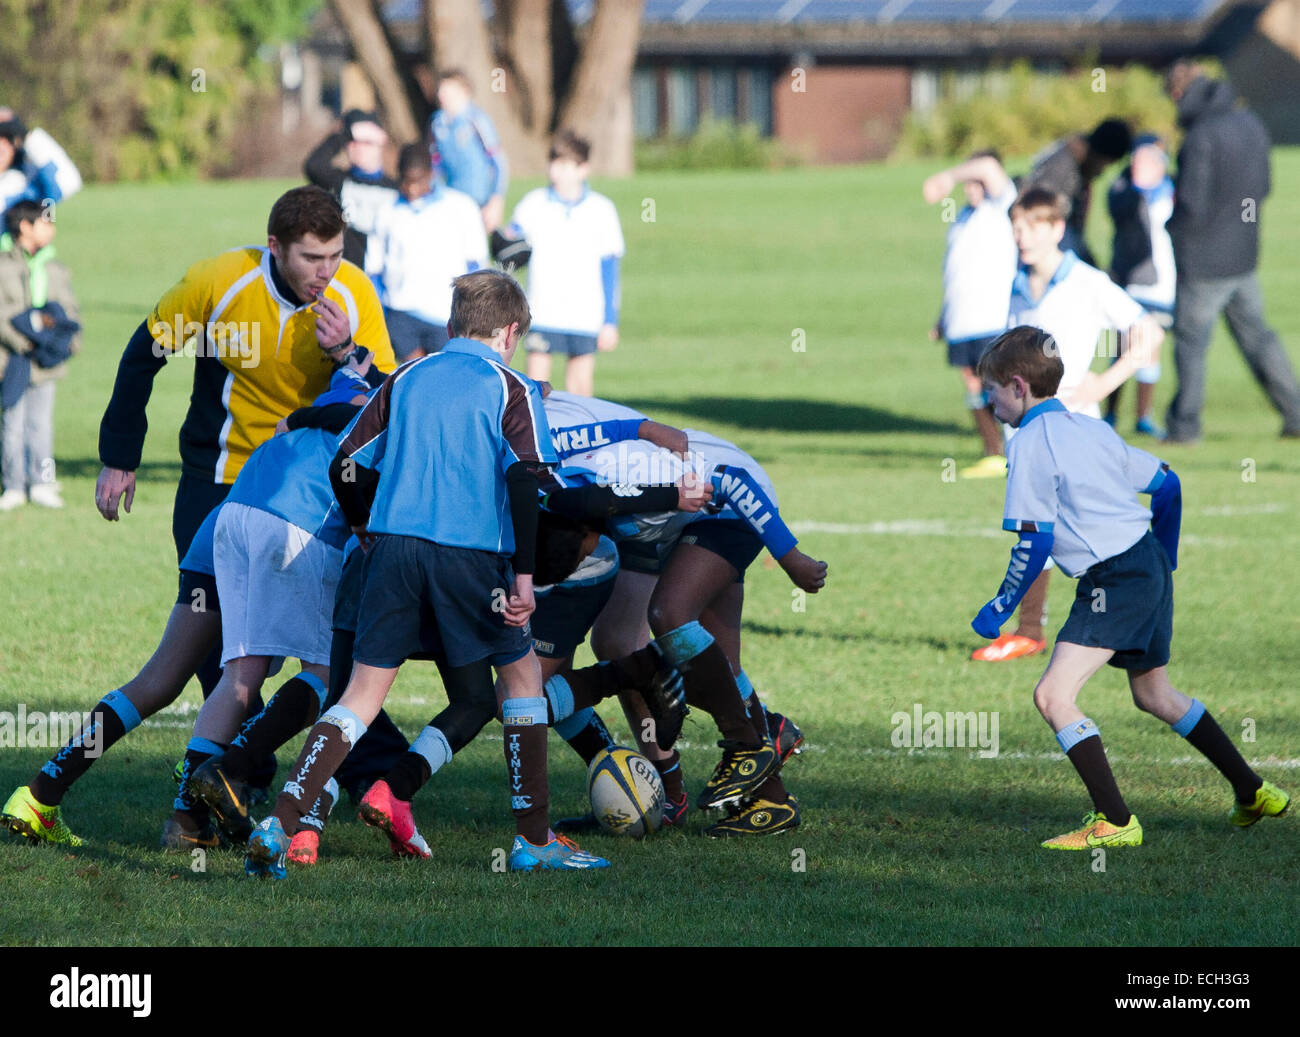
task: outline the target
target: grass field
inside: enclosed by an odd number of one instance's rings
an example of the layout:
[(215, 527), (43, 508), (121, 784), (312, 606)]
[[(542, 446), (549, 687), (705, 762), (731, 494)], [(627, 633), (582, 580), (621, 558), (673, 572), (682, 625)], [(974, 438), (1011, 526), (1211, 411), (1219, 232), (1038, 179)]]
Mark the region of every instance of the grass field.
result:
[[(809, 749), (786, 769), (805, 819), (796, 834), (739, 845), (702, 840), (703, 819), (640, 843), (592, 837), (590, 848), (613, 859), (608, 873), (515, 877), (492, 871), (493, 850), (510, 845), (500, 737), (491, 728), (420, 795), (415, 815), (435, 854), (432, 862), (392, 863), (374, 834), (343, 809), (325, 836), (322, 864), (283, 883), (246, 882), (239, 854), (211, 853), (203, 874), (154, 848), (174, 790), (170, 775), (200, 701), (196, 686), (107, 755), (65, 800), (65, 813), (88, 847), (64, 854), (0, 837), (0, 944), (361, 944), (1294, 945), (1300, 911), (1300, 822), (1292, 816), (1240, 832), (1227, 827), (1228, 784), (1168, 728), (1134, 710), (1119, 672), (1099, 674), (1081, 700), (1104, 734), (1121, 786), (1147, 830), (1143, 848), (1111, 851), (1101, 872), (1091, 855), (1041, 852), (1038, 841), (1074, 825), (1089, 803), (1029, 698), (1043, 662), (972, 664), (970, 618), (997, 588), (1012, 540), (1000, 531), (1002, 484), (944, 479), (978, 454), (957, 379), (926, 335), (936, 313), (945, 223), (918, 198), (929, 164), (755, 173), (668, 174), (598, 185), (617, 201), (626, 235), (623, 345), (597, 363), (597, 391), (669, 422), (706, 427), (740, 443), (767, 467), (804, 549), (830, 563), (829, 586), (798, 612), (782, 571), (756, 563), (747, 580), (744, 665), (770, 703), (805, 728)], [(0, 710), (84, 710), (134, 673), (152, 651), (176, 590), (169, 514), (179, 467), (175, 437), (188, 401), (190, 371), (178, 360), (157, 379), (134, 513), (109, 525), (93, 509), (97, 430), (121, 350), (134, 327), (192, 260), (260, 237), (270, 203), (289, 183), (90, 187), (59, 210), (59, 252), (72, 269), (85, 316), (85, 350), (58, 391), (57, 459), (68, 508), (56, 514), (29, 507), (0, 517)], [(1167, 455), (1183, 478), (1184, 510), (1172, 676), (1182, 690), (1205, 699), (1226, 730), (1268, 779), (1300, 790), (1300, 724), (1295, 695), (1300, 621), (1295, 582), (1300, 446), (1276, 438), (1280, 425), (1222, 330), (1212, 352), (1204, 444)], [(1300, 151), (1275, 153), (1275, 195), (1264, 208), (1263, 280), (1271, 320), (1300, 359)], [(996, 712), (1000, 755), (988, 760), (967, 749), (910, 750), (893, 744), (894, 713), (922, 709)], [(404, 669), (389, 707), (412, 737), (444, 701), (431, 666)], [(558, 815), (584, 808), (582, 766), (552, 738), (552, 807)], [(717, 757), (712, 725), (698, 716), (685, 728), (688, 787), (698, 789)], [(29, 780), (50, 750), (12, 747), (0, 750), (0, 795)], [(1052, 630), (1064, 619), (1074, 586), (1058, 576), (1051, 587)], [(1158, 406), (1174, 391), (1169, 357)]]

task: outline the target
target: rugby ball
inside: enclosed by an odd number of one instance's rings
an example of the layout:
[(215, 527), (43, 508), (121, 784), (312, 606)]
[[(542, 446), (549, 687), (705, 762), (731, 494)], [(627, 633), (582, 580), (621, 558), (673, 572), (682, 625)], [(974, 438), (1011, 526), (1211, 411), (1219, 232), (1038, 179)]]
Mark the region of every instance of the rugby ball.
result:
[(599, 752), (589, 765), (587, 787), (593, 812), (602, 828), (611, 834), (641, 837), (657, 830), (662, 822), (665, 794), (661, 778), (652, 763), (646, 758), (627, 748), (616, 747)]

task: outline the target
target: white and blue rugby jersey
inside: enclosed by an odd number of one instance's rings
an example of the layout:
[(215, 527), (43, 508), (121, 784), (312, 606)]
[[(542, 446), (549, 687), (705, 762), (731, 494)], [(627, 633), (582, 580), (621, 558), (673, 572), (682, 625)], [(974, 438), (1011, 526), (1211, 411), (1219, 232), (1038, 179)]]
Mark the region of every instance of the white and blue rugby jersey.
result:
[[(1097, 353), (1098, 340), (1104, 330), (1125, 331), (1145, 315), (1143, 308), (1103, 272), (1083, 262), (1071, 250), (1066, 252), (1040, 298), (1031, 299), (1028, 270), (1021, 268), (1015, 276), (1011, 293), (1007, 329), (1029, 324), (1053, 335), (1065, 370), (1057, 394), (1066, 398), (1084, 381)], [(1092, 417), (1100, 417), (1099, 405), (1095, 401), (1080, 411)]]
[(366, 245), (365, 271), (373, 280), (384, 307), (408, 313), (435, 325), (445, 325), (450, 317), (453, 278), (488, 265), (488, 245), (479, 208), (467, 194), (439, 185), (429, 194), (413, 202), (401, 198), (379, 213)]
[(516, 548), (504, 473), (516, 462), (549, 465), (556, 461), (536, 383), (502, 364), (500, 356), (483, 342), (455, 337), (441, 351), (406, 363), (385, 381), (343, 436), (339, 449), (360, 465), (380, 472), (368, 526), (370, 532), (418, 537), (443, 545), (511, 555)]
[(534, 330), (596, 335), (617, 306), (617, 299), (607, 299), (603, 259), (624, 255), (624, 241), (615, 206), (610, 199), (588, 189), (577, 202), (565, 202), (549, 187), (530, 191), (517, 205), (512, 216), (512, 227), (528, 241), (533, 251), (529, 262), (527, 292)]
[(1077, 578), (1094, 564), (1117, 555), (1133, 546), (1148, 530), (1153, 513), (1136, 499), (1149, 486), (1162, 464), (1157, 457), (1129, 445), (1104, 421), (1069, 412), (1059, 400), (1051, 399), (1029, 410), (1008, 446), (1008, 473), (1003, 528), (1010, 531), (1035, 529), (1053, 534), (1052, 558), (1068, 574)]
[(633, 409), (603, 399), (576, 395), (568, 392), (555, 390), (543, 401), (553, 445), (561, 462), (572, 455), (590, 452), (619, 441), (637, 438), (637, 432), (641, 423), (648, 420), (647, 416)]
[(1017, 253), (1008, 212), (1016, 197), (1016, 187), (1009, 182), (1002, 196), (986, 198), (978, 207), (964, 207), (948, 230), (943, 270), (944, 288), (943, 308), (940, 320), (944, 338), (951, 343), (999, 335), (1006, 328), (1007, 302), (1017, 267)]

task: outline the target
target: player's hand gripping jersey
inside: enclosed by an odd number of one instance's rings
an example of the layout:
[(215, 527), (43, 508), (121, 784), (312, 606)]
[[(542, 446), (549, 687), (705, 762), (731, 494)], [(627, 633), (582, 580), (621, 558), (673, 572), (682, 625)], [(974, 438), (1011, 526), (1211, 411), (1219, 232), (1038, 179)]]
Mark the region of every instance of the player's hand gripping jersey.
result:
[(604, 400), (554, 392), (544, 401), (548, 422), (560, 465), (559, 477), (569, 483), (581, 482), (616, 487), (615, 493), (639, 494), (638, 485), (676, 484), (689, 472), (713, 486), (713, 504), (708, 515), (671, 511), (650, 511), (610, 518), (610, 535), (616, 540), (633, 540), (671, 548), (688, 523), (711, 518), (747, 521), (776, 559), (795, 547), (796, 540), (779, 517), (774, 486), (758, 462), (731, 443), (704, 431), (685, 429), (689, 446), (685, 458), (667, 449), (634, 437), (647, 417), (634, 410)]

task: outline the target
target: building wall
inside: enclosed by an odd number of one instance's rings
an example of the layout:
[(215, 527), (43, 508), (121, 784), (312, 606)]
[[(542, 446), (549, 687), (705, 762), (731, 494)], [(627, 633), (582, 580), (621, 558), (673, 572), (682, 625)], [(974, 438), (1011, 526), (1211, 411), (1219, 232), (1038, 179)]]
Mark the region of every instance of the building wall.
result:
[(911, 76), (907, 67), (871, 65), (817, 65), (807, 68), (795, 66), (778, 75), (772, 86), (773, 135), (812, 162), (845, 163), (884, 158), (893, 146), (911, 102)]

